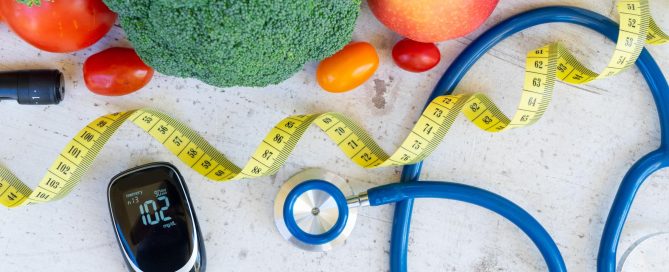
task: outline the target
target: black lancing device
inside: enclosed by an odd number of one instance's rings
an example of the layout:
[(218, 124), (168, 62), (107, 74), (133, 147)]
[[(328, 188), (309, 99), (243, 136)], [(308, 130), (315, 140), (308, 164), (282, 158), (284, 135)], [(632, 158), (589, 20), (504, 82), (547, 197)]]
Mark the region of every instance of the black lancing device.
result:
[(16, 100), (19, 104), (28, 105), (46, 105), (57, 104), (63, 100), (64, 94), (64, 78), (62, 73), (57, 70), (25, 70), (19, 71), (0, 72), (0, 100)]

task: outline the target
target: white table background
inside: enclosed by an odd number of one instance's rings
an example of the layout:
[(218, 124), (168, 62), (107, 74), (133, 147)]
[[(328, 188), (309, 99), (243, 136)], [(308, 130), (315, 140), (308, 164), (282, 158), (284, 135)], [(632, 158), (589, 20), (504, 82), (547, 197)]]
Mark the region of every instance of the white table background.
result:
[[(381, 65), (374, 77), (358, 89), (344, 94), (330, 94), (318, 88), (314, 74), (316, 63), (306, 64), (304, 70), (282, 84), (261, 89), (241, 88), (213, 88), (195, 80), (156, 75), (148, 87), (134, 94), (117, 98), (94, 95), (86, 89), (82, 79), (82, 63), (89, 55), (111, 46), (129, 46), (120, 27), (114, 27), (109, 35), (93, 47), (71, 54), (52, 54), (35, 49), (15, 37), (4, 25), (0, 25), (0, 70), (31, 68), (60, 68), (67, 76), (65, 100), (58, 106), (22, 106), (10, 101), (0, 103), (0, 136), (4, 141), (0, 149), (0, 163), (34, 187), (63, 146), (87, 123), (102, 114), (144, 107), (156, 107), (187, 123), (238, 164), (243, 164), (273, 124), (289, 114), (339, 111), (358, 121), (388, 151), (396, 149), (407, 134), (440, 75), (473, 38), (503, 19), (531, 8), (557, 4), (580, 6), (617, 19), (613, 1), (502, 0), (484, 27), (466, 37), (438, 44), (443, 54), (441, 65), (426, 74), (413, 74), (396, 68), (390, 57), (391, 48), (400, 37), (380, 25), (364, 5), (353, 39), (372, 42), (381, 56)], [(273, 198), (284, 180), (305, 168), (320, 167), (347, 177), (356, 192), (399, 180), (400, 168), (365, 170), (353, 164), (316, 128), (310, 128), (282, 170), (276, 176), (218, 184), (203, 179), (136, 127), (126, 123), (109, 142), (79, 186), (66, 199), (53, 203), (0, 211), (0, 271), (124, 271), (124, 264), (112, 230), (106, 202), (106, 187), (111, 176), (128, 168), (153, 161), (169, 161), (178, 166), (187, 180), (205, 238), (209, 271), (387, 271), (389, 244), (393, 206), (363, 208), (351, 237), (344, 246), (327, 253), (304, 252), (283, 240), (274, 227), (273, 218)], [(443, 143), (425, 163), (422, 179), (454, 181), (481, 187), (503, 195), (528, 210), (553, 235), (571, 271), (594, 271), (601, 231), (618, 184), (632, 163), (659, 145), (659, 124), (652, 97), (639, 72), (635, 68), (617, 77), (580, 86), (557, 83), (554, 100), (543, 119), (535, 126), (498, 134), (484, 133), (460, 117)], [(419, 200), (415, 204), (409, 252), (410, 271), (545, 271), (543, 259), (528, 238), (508, 221), (481, 208), (453, 201)], [(554, 23), (529, 29), (501, 43), (485, 56), (464, 79), (456, 92), (486, 91), (506, 112), (511, 114), (520, 96), (525, 52), (552, 41), (562, 41), (589, 66), (603, 68), (614, 46), (602, 36), (580, 27)], [(644, 235), (669, 230), (669, 173), (662, 170), (651, 177), (639, 193), (623, 234), (618, 256)], [(666, 242), (663, 247), (647, 247), (643, 257), (654, 259), (667, 271), (669, 264)], [(649, 48), (661, 67), (669, 72), (669, 45)], [(669, 30), (669, 18), (660, 15), (669, 10), (669, 1), (651, 1), (660, 24)]]

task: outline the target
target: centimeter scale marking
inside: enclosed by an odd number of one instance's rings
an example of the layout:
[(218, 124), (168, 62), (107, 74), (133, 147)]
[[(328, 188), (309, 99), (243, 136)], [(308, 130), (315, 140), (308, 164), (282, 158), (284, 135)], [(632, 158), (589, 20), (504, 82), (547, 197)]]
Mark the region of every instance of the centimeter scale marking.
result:
[(634, 64), (645, 44), (662, 44), (669, 41), (669, 36), (661, 31), (650, 15), (648, 0), (624, 0), (617, 3), (620, 19), (620, 31), (615, 50), (606, 68), (598, 74), (585, 67), (560, 43), (553, 43), (529, 52), (526, 59), (525, 77), (520, 102), (512, 118), (507, 117), (484, 93), (463, 94), (440, 96), (429, 103), (410, 133), (395, 152), (389, 155), (357, 124), (341, 114), (333, 112), (290, 116), (280, 121), (267, 135), (243, 168), (238, 167), (194, 131), (172, 117), (153, 109), (142, 109), (103, 116), (88, 124), (67, 144), (40, 182), (37, 188), (32, 190), (6, 169), (0, 167), (0, 204), (10, 207), (53, 201), (64, 197), (78, 184), (83, 174), (89, 169), (99, 152), (121, 124), (129, 121), (145, 131), (195, 171), (214, 181), (223, 181), (274, 175), (284, 163), (307, 128), (314, 123), (355, 163), (364, 168), (395, 166), (417, 163), (431, 154), (442, 141), (460, 112), (480, 129), (490, 132), (499, 132), (533, 124), (540, 119), (550, 103), (556, 78), (571, 84), (583, 84), (591, 81), (616, 75)]

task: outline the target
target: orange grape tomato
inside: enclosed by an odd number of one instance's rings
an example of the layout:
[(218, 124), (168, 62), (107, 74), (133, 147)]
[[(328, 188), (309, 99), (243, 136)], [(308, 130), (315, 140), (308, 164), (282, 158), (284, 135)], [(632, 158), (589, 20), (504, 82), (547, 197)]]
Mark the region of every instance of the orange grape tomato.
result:
[(364, 42), (354, 42), (349, 44), (332, 56), (321, 61), (317, 68), (316, 74), (317, 80), (320, 86), (327, 91), (337, 93), (349, 91), (359, 86), (371, 77), (377, 69), (379, 64), (379, 58), (375, 49), (370, 43)]

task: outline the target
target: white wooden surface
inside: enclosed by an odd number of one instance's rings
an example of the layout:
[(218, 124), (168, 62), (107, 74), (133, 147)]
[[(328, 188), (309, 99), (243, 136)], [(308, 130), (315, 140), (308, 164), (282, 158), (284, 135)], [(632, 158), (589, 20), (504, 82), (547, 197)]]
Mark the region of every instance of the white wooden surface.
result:
[[(374, 77), (357, 90), (343, 94), (331, 94), (320, 90), (314, 79), (315, 62), (305, 66), (304, 70), (280, 85), (260, 89), (238, 88), (217, 89), (196, 81), (157, 75), (146, 89), (121, 98), (95, 96), (86, 89), (82, 80), (82, 62), (91, 54), (111, 46), (128, 45), (121, 28), (115, 27), (107, 37), (91, 48), (72, 54), (52, 54), (34, 49), (15, 37), (4, 25), (0, 25), (0, 70), (31, 68), (59, 68), (67, 74), (67, 95), (62, 105), (41, 107), (20, 106), (13, 102), (0, 103), (0, 136), (4, 141), (0, 149), (0, 164), (13, 170), (15, 174), (34, 186), (68, 140), (89, 121), (106, 113), (142, 107), (156, 107), (184, 121), (241, 165), (273, 124), (288, 114), (330, 111), (340, 111), (360, 122), (388, 152), (397, 147), (408, 133), (431, 89), (454, 57), (483, 30), (512, 15), (532, 8), (556, 4), (580, 6), (616, 18), (613, 0), (582, 1), (570, 0), (515, 1), (502, 0), (487, 23), (479, 30), (465, 38), (439, 43), (444, 58), (437, 68), (426, 74), (412, 74), (396, 68), (389, 57), (393, 43), (400, 38), (379, 24), (365, 6), (353, 39), (369, 41), (376, 46), (383, 62)], [(398, 180), (400, 168), (365, 170), (354, 165), (317, 129), (310, 130), (277, 176), (221, 184), (209, 182), (177, 161), (171, 154), (133, 125), (126, 125), (111, 139), (77, 189), (66, 199), (50, 204), (2, 211), (0, 218), (0, 271), (122, 271), (124, 267), (111, 227), (105, 196), (108, 180), (118, 172), (137, 165), (155, 161), (171, 161), (179, 167), (187, 179), (206, 240), (209, 271), (387, 271), (392, 206), (362, 209), (354, 232), (345, 246), (326, 253), (303, 252), (283, 240), (275, 229), (272, 214), (274, 196), (284, 179), (305, 168), (321, 167), (347, 177), (356, 192)], [(659, 124), (651, 96), (638, 71), (632, 70), (615, 78), (580, 86), (558, 83), (556, 96), (544, 119), (535, 126), (500, 134), (487, 134), (460, 118), (440, 148), (425, 162), (423, 179), (455, 181), (485, 188), (507, 197), (528, 210), (545, 226), (558, 244), (571, 271), (593, 271), (603, 224), (620, 180), (633, 162), (659, 145)], [(483, 209), (452, 201), (420, 200), (415, 205), (409, 253), (410, 271), (545, 271), (542, 257), (527, 238), (509, 222)], [(508, 39), (485, 56), (461, 83), (457, 92), (485, 91), (509, 113), (519, 98), (525, 52), (548, 42), (561, 40), (590, 67), (603, 67), (614, 45), (596, 33), (579, 27), (557, 24), (535, 27)], [(646, 234), (669, 230), (669, 175), (665, 170), (653, 175), (639, 193), (619, 246), (620, 253)], [(669, 268), (668, 248), (647, 246), (636, 263), (653, 260), (665, 271)], [(665, 71), (669, 70), (669, 46), (648, 48)], [(661, 25), (669, 29), (669, 18), (658, 16), (669, 9), (668, 1), (651, 1)]]

